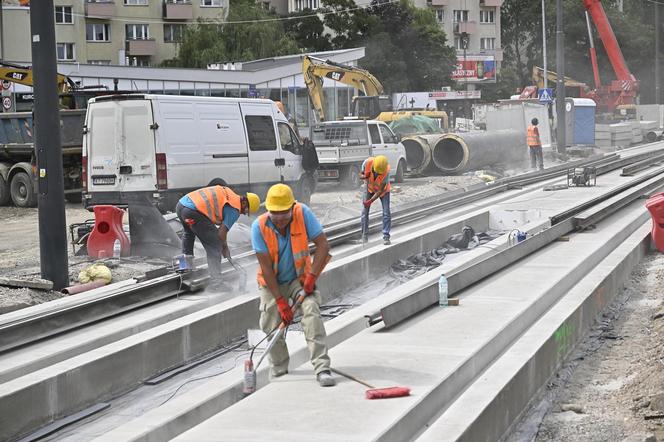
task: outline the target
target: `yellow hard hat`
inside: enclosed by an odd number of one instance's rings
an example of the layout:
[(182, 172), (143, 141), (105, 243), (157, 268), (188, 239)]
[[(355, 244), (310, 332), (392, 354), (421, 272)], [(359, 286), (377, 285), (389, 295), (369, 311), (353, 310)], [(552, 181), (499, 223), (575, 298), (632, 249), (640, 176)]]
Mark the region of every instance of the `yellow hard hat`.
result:
[(272, 186), (268, 191), (265, 202), (265, 206), (268, 211), (274, 211), (276, 212), (289, 210), (295, 202), (295, 199), (291, 188), (285, 184), (280, 183)]
[(254, 213), (258, 211), (260, 206), (260, 199), (258, 195), (254, 193), (248, 192), (247, 191), (246, 196), (248, 203), (249, 211), (250, 213)]
[(387, 170), (388, 165), (388, 161), (387, 157), (383, 155), (376, 156), (373, 162), (373, 171), (379, 174), (384, 174)]

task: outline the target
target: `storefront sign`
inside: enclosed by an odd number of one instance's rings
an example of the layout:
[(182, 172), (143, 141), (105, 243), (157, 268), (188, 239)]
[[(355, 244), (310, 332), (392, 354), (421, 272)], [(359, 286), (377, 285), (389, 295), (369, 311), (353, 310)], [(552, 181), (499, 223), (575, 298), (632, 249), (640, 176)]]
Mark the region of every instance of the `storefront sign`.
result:
[(473, 90), (471, 91), (437, 91), (428, 93), (429, 98), (440, 100), (471, 99), (481, 99), (481, 90)]
[(457, 58), (457, 64), (452, 73), (452, 79), (463, 82), (496, 82), (496, 63), (494, 57), (468, 56), (464, 59), (462, 56)]

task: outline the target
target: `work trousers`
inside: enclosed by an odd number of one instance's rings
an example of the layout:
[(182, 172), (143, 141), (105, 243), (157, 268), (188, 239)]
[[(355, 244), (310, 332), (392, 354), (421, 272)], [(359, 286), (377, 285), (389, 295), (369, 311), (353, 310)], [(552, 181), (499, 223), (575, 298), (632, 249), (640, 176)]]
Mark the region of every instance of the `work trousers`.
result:
[(530, 146), (529, 148), (531, 167), (531, 169), (535, 169), (536, 165), (540, 170), (544, 170), (543, 162), (543, 155), (542, 146)]
[[(182, 253), (188, 255), (193, 255), (194, 242), (196, 237), (200, 240), (206, 252), (210, 284), (221, 283), (221, 270), (222, 248), (221, 241), (218, 235), (218, 229), (212, 221), (200, 212), (188, 208), (178, 203), (176, 207), (176, 213), (182, 224), (184, 230), (182, 240)], [(189, 222), (186, 220), (194, 220)]]
[[(382, 206), (382, 227), (383, 239), (390, 239), (391, 223), (390, 198), (390, 191), (381, 196), (380, 199)], [(362, 215), (361, 217), (362, 233), (363, 237), (368, 236), (369, 230), (369, 214), (370, 208), (363, 207)], [(373, 197), (374, 193), (365, 192), (365, 196), (364, 201), (365, 201)]]
[[(310, 295), (306, 296), (300, 308), (302, 313), (301, 322), (310, 355), (310, 359), (316, 374), (330, 369), (330, 359), (327, 353), (326, 333), (320, 312), (321, 296), (317, 289)], [(269, 288), (259, 286), (260, 302), (260, 317), (259, 324), (261, 329), (267, 334), (276, 328), (282, 321), (273, 295)], [(269, 355), (271, 366), (271, 372), (273, 376), (279, 376), (288, 372), (289, 354), (285, 339), (281, 336), (275, 343)], [(279, 285), (280, 293), (287, 299), (292, 300), (291, 304), (295, 302), (297, 294), (303, 288), (296, 278), (293, 282)]]

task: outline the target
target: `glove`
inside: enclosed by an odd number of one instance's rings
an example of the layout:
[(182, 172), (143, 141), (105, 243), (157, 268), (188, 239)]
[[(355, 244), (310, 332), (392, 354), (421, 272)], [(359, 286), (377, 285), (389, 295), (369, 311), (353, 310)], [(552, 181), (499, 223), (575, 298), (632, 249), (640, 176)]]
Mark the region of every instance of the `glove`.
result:
[(310, 295), (314, 292), (316, 280), (317, 280), (317, 276), (312, 273), (307, 273), (305, 277), (304, 284), (303, 288), (306, 295)]
[(289, 305), (287, 300), (283, 297), (279, 297), (276, 301), (279, 313), (281, 317), (282, 321), (288, 324), (293, 321), (293, 313)]
[(363, 204), (365, 208), (369, 208), (371, 206), (372, 202), (371, 200), (367, 200), (363, 201)]

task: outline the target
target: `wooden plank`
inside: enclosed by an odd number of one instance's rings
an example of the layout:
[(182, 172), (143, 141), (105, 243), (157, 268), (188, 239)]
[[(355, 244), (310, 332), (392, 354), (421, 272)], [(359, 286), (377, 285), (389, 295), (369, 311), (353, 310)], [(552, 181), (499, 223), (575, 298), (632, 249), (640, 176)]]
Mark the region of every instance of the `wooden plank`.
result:
[(30, 288), (42, 290), (52, 290), (53, 286), (52, 280), (50, 281), (38, 278), (31, 278), (5, 277), (0, 277), (0, 285), (4, 286), (20, 288)]

